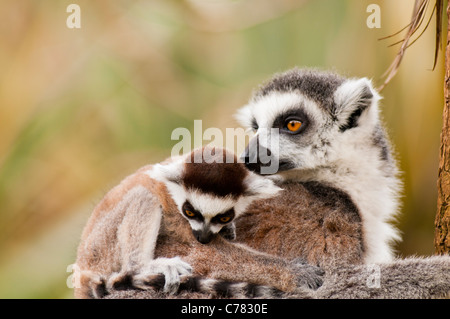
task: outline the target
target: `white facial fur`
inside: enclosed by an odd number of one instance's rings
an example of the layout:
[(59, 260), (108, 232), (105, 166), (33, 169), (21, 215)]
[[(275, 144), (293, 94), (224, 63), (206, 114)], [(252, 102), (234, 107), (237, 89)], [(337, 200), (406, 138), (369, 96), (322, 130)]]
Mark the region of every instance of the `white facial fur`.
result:
[[(216, 224), (209, 224), (212, 218), (233, 208), (235, 213), (235, 218), (244, 212), (247, 207), (255, 200), (276, 196), (281, 189), (268, 179), (251, 172), (248, 173), (244, 180), (244, 184), (247, 190), (246, 194), (240, 196), (236, 198), (229, 196), (224, 197), (202, 192), (197, 189), (188, 189), (184, 187), (181, 178), (183, 171), (185, 157), (180, 157), (169, 163), (165, 164), (155, 164), (152, 169), (145, 173), (152, 178), (164, 182), (172, 198), (176, 204), (182, 216), (188, 220), (192, 229), (197, 230), (203, 229), (207, 225), (212, 233), (218, 233), (224, 225)], [(182, 212), (183, 205), (187, 200), (196, 211), (200, 212), (204, 218), (203, 222), (187, 218)]]
[[(380, 98), (368, 78), (346, 80), (335, 90), (333, 98), (335, 109), (330, 112), (298, 91), (281, 92), (273, 91), (262, 96), (258, 95), (239, 111), (236, 117), (245, 128), (252, 128), (254, 118), (259, 126), (255, 136), (261, 145), (268, 145), (267, 135), (260, 132), (271, 128), (276, 117), (292, 109), (301, 109), (308, 119), (306, 129), (297, 135), (279, 133), (279, 152), (271, 155), (282, 161), (291, 161), (295, 168), (273, 175), (274, 179), (287, 179), (324, 182), (348, 193), (361, 212), (365, 233), (367, 252), (366, 262), (386, 261), (393, 257), (392, 249), (388, 246), (394, 241), (399, 239), (398, 233), (389, 223), (398, 211), (398, 195), (400, 184), (397, 178), (397, 167), (387, 148), (384, 155), (379, 144), (388, 143), (383, 135), (379, 117), (378, 102)], [(342, 130), (341, 127), (356, 109), (361, 98), (369, 91), (372, 94), (369, 104), (361, 113), (355, 126), (350, 129)]]
[[(237, 112), (236, 117), (240, 124), (247, 128), (251, 128), (253, 119), (255, 119), (258, 126), (255, 137), (258, 137), (260, 145), (270, 149), (273, 157), (283, 160), (294, 162), (297, 169), (311, 169), (334, 164), (347, 155), (342, 150), (350, 151), (349, 144), (357, 148), (364, 144), (360, 140), (369, 138), (379, 120), (377, 107), (370, 107), (362, 113), (358, 121), (360, 125), (349, 134), (339, 134), (339, 123), (344, 123), (353, 110), (349, 105), (355, 104), (361, 96), (363, 86), (373, 87), (367, 78), (355, 80), (348, 80), (339, 87), (335, 93), (335, 100), (337, 107), (336, 117), (338, 122), (326, 111), (318, 106), (315, 102), (299, 92), (279, 92), (275, 91), (263, 97), (257, 97)], [(309, 119), (307, 129), (296, 138), (280, 132), (279, 137), (279, 148), (271, 149), (268, 136), (268, 132), (277, 116), (291, 110), (299, 109), (300, 107)], [(371, 90), (373, 97), (372, 104), (376, 105), (380, 97), (375, 91)]]
[[(313, 145), (307, 141), (299, 145), (299, 141), (294, 141), (282, 134), (279, 134), (279, 147), (275, 148), (271, 147), (270, 132), (274, 121), (278, 115), (302, 106), (312, 123), (316, 123), (322, 125), (326, 122), (326, 116), (316, 107), (314, 102), (300, 94), (292, 92), (286, 93), (274, 92), (263, 98), (253, 100), (246, 106), (237, 112), (237, 118), (244, 127), (251, 127), (251, 121), (254, 117), (258, 125), (258, 129), (255, 133), (255, 138), (258, 138), (260, 145), (271, 150), (273, 158), (294, 161), (303, 167), (311, 167), (319, 164), (320, 159), (322, 158), (321, 154), (311, 154)], [(301, 164), (297, 159), (302, 159)]]

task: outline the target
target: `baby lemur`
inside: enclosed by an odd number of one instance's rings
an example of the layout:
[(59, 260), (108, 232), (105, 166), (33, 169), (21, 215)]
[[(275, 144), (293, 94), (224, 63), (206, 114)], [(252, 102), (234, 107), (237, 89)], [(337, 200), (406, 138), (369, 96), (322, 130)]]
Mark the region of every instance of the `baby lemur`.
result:
[[(236, 241), (262, 252), (280, 257), (287, 261), (300, 257), (306, 259), (309, 264), (319, 266), (326, 271), (323, 284), (319, 289), (307, 291), (310, 298), (424, 298), (442, 296), (450, 291), (450, 256), (418, 258), (395, 259), (392, 244), (401, 237), (391, 223), (398, 211), (400, 185), (396, 163), (394, 159), (379, 116), (378, 102), (380, 98), (368, 79), (348, 79), (331, 72), (293, 69), (275, 76), (257, 90), (249, 103), (238, 112), (238, 119), (244, 127), (252, 129), (255, 134), (243, 156), (248, 168), (258, 173), (264, 173), (262, 169), (274, 163), (278, 164), (278, 169), (271, 177), (282, 190), (276, 197), (254, 201), (244, 213), (236, 218)], [(252, 276), (252, 272), (242, 267), (232, 279), (241, 281)], [(240, 261), (234, 261), (231, 253), (225, 267), (239, 269)], [(367, 269), (375, 269), (374, 275), (379, 282), (373, 286), (366, 283), (371, 274)], [(278, 148), (271, 144), (273, 134), (272, 130), (278, 132)], [(132, 296), (133, 292), (113, 292), (112, 297)], [(190, 251), (191, 256), (197, 249), (200, 254), (206, 246), (197, 246)], [(267, 274), (261, 283), (270, 285), (271, 274)], [(143, 297), (161, 296), (152, 292)], [(208, 277), (214, 278), (212, 268)], [(221, 269), (221, 262), (213, 264)], [(261, 157), (265, 154), (269, 161)]]
[[(239, 163), (234, 155), (222, 149), (208, 147), (195, 150), (187, 156), (172, 159), (164, 163), (142, 168), (109, 192), (95, 209), (83, 232), (77, 255), (75, 282), (75, 296), (79, 298), (102, 298), (112, 290), (132, 288), (152, 289), (160, 284), (161, 273), (165, 292), (175, 292), (184, 276), (183, 284), (192, 290), (208, 293), (219, 292), (223, 295), (244, 296), (271, 296), (277, 292), (298, 293), (305, 287), (318, 287), (321, 283), (321, 270), (300, 262), (292, 262), (252, 250), (244, 245), (231, 243), (227, 240), (235, 237), (233, 220), (241, 214), (252, 201), (275, 196), (280, 190), (273, 182), (247, 170), (243, 163)], [(223, 282), (244, 281), (249, 284), (230, 283), (223, 289)], [(196, 280), (200, 276), (218, 279)], [(192, 272), (194, 277), (188, 277)]]

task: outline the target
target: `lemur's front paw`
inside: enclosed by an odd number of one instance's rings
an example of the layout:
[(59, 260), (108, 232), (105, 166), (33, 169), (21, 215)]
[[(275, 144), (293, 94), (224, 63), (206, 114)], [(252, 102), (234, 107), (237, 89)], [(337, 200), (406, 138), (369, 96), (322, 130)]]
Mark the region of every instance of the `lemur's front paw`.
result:
[(228, 240), (234, 240), (236, 237), (236, 228), (234, 223), (230, 223), (232, 224), (225, 225), (220, 231), (219, 234), (224, 238)]
[(308, 264), (304, 259), (296, 258), (298, 259), (293, 260), (294, 267), (296, 272), (298, 276), (298, 287), (305, 288), (314, 289), (318, 289), (323, 283), (323, 279), (325, 272), (319, 267)]
[(154, 280), (156, 274), (164, 274), (164, 292), (172, 294), (176, 293), (180, 284), (181, 276), (189, 276), (192, 272), (192, 267), (187, 263), (183, 261), (178, 257), (172, 258), (158, 258), (150, 262), (141, 272), (134, 276), (133, 280), (134, 286), (144, 289), (148, 289), (149, 283)]

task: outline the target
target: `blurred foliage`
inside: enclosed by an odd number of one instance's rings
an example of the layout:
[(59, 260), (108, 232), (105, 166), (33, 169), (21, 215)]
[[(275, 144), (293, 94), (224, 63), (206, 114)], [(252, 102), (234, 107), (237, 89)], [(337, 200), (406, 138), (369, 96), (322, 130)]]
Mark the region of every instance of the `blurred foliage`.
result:
[[(0, 298), (72, 298), (72, 291), (66, 286), (67, 266), (73, 263), (81, 230), (94, 206), (108, 189), (142, 165), (165, 159), (176, 142), (170, 139), (172, 130), (178, 127), (193, 128), (193, 119), (203, 119), (203, 127), (237, 127), (232, 116), (235, 110), (244, 104), (255, 87), (272, 74), (296, 66), (309, 66), (334, 69), (348, 76), (368, 76), (379, 86), (382, 82), (381, 76), (396, 54), (396, 48), (386, 48), (390, 40), (377, 41), (382, 37), (396, 32), (408, 24), (414, 0), (346, 0), (199, 0), (99, 1), (3, 0), (0, 5), (0, 232)], [(383, 91), (382, 112), (403, 170), (404, 189), (403, 211), (397, 222), (405, 240), (397, 246), (400, 256), (412, 254), (428, 255), (433, 253), (434, 216), (436, 209), (436, 184), (442, 105), (443, 55), (432, 73), (434, 33), (428, 31), (407, 53), (397, 76)], [(66, 28), (67, 7), (72, 2), (81, 6), (81, 29)], [(368, 29), (366, 8), (372, 2), (381, 6), (381, 29)]]

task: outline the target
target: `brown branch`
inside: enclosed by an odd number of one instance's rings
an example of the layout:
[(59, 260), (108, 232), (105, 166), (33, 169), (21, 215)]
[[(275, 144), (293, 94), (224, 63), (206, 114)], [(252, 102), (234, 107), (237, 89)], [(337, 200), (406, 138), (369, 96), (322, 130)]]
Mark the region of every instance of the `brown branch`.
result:
[(383, 84), (378, 88), (380, 92), (392, 79), (396, 74), (398, 70), (407, 49), (419, 39), (428, 27), (433, 16), (436, 15), (436, 35), (435, 56), (434, 58), (433, 71), (436, 65), (439, 49), (441, 48), (440, 44), (442, 31), (441, 28), (442, 22), (443, 8), (444, 0), (436, 0), (429, 18), (425, 26), (418, 36), (414, 40), (410, 40), (416, 32), (421, 28), (423, 22), (431, 0), (416, 0), (411, 21), (406, 27), (392, 35), (384, 37), (378, 40), (388, 39), (398, 34), (404, 30), (409, 29), (403, 39), (389, 46), (391, 46), (402, 43), (402, 44), (394, 60), (382, 76), (386, 78)]
[(440, 42), (442, 35), (442, 25), (443, 11), (443, 7), (444, 1), (442, 0), (438, 0), (436, 3), (436, 28), (435, 49), (435, 53), (433, 69), (434, 71), (437, 61), (437, 60), (439, 49), (442, 49), (441, 40)]
[(440, 254), (449, 253), (450, 251), (450, 1), (447, 10), (447, 15), (449, 18), (449, 22), (447, 30), (447, 39), (445, 65), (444, 98), (445, 102), (443, 112), (443, 125), (441, 135), (440, 153), (437, 188), (438, 188), (438, 193), (437, 212), (435, 222), (435, 238), (434, 242), (436, 253)]

